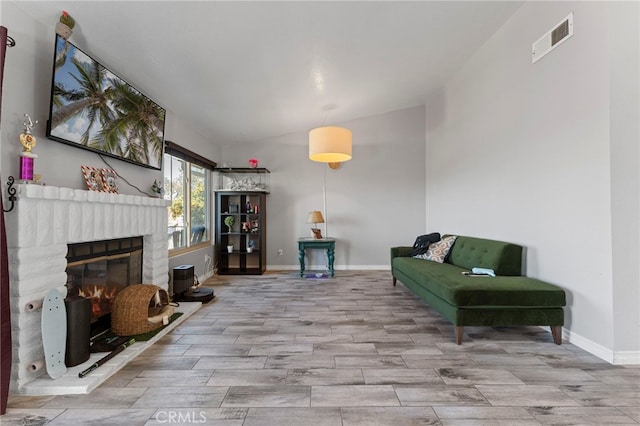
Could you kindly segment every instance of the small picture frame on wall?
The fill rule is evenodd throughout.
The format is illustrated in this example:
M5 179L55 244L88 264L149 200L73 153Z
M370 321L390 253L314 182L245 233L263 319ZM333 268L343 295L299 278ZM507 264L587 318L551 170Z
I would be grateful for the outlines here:
M118 193L118 189L117 176L114 170L110 169L103 168L101 171L101 175L103 186L105 192L114 193Z
M83 165L81 168L85 181L89 190L92 191L102 192L104 189L102 177L100 169L88 166Z

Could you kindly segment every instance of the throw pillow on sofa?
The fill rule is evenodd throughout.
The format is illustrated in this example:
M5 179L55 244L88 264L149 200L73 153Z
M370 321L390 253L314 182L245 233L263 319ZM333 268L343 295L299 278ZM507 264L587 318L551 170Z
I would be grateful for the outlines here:
M434 261L440 263L444 263L444 262L452 247L457 237L458 236L444 236L440 241L430 244L426 253L423 259Z

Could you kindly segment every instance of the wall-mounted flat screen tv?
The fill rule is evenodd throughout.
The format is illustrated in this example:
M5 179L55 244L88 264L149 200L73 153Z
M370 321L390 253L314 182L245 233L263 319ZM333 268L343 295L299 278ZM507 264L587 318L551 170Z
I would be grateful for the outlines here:
M164 144L164 127L166 110L126 82L68 41L56 35L49 120L47 124L47 135L50 139L90 150L149 168L161 169Z

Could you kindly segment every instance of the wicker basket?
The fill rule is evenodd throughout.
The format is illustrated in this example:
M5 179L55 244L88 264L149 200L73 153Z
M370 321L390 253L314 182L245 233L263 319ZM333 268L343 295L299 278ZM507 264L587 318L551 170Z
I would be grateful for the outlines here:
M127 287L117 294L112 305L111 320L111 329L116 335L123 336L129 336L141 334L160 328L163 324L163 318L169 318L173 313L173 307L167 305L169 298L167 292L161 288L157 286L149 284L135 284ZM159 299L160 304L156 303Z

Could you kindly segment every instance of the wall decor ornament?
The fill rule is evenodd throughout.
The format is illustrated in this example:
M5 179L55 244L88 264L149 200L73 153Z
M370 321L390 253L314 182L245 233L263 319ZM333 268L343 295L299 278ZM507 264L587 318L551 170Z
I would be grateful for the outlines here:
M101 171L101 178L103 185L103 191L111 193L118 193L117 176L114 170L110 169L102 168Z
M85 181L89 190L93 191L102 192L104 189L104 187L101 170L97 168L82 165L81 168Z

